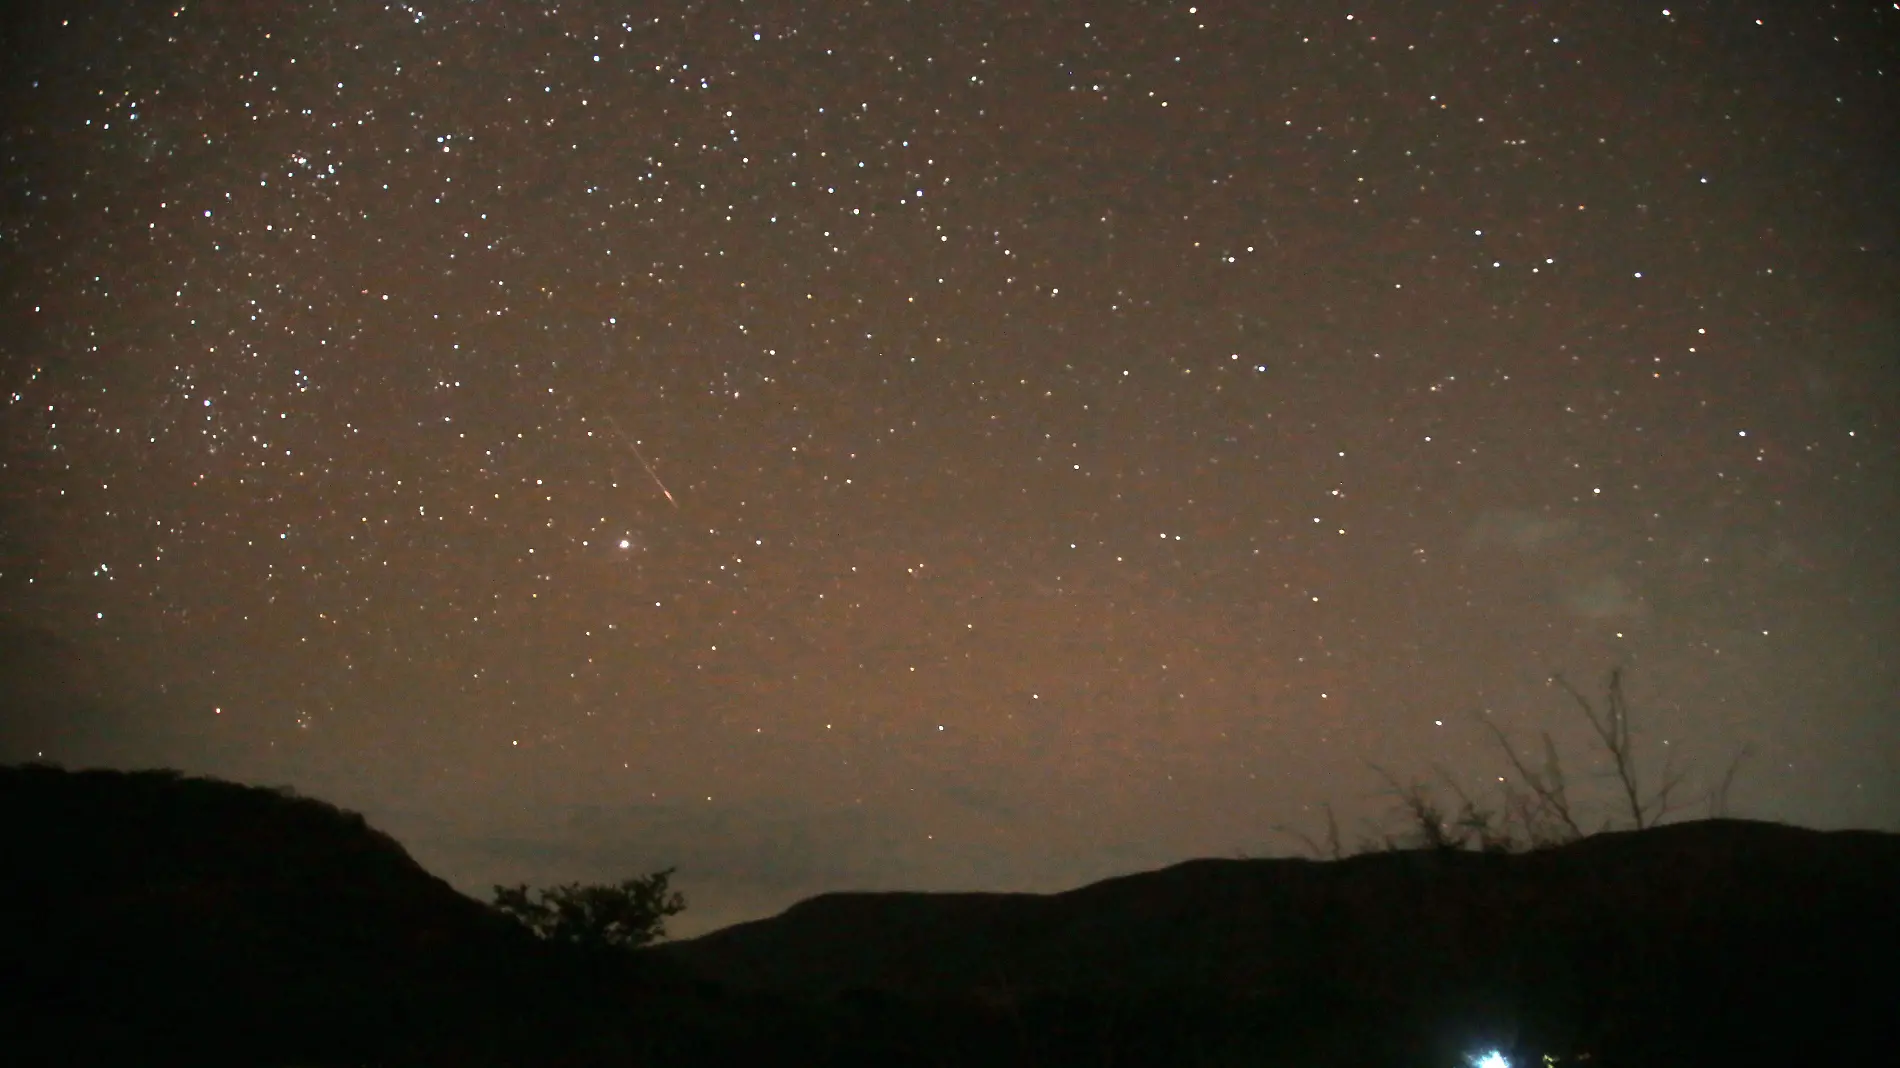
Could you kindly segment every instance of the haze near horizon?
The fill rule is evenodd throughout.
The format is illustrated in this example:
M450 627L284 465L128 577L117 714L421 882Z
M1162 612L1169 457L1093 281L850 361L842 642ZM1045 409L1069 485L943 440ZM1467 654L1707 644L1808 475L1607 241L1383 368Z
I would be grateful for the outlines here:
M1350 837L1392 808L1370 764L1483 792L1508 770L1477 716L1531 747L1550 730L1591 813L1612 814L1584 724L1551 673L1598 697L1604 672L1624 667L1646 770L1673 753L1702 789L1746 746L1729 811L1816 826L1900 827L1896 406L1900 361L1898 13L1891 6L1567 4L1431 12L1408 5L891 4L430 5L338 1L299 8L40 3L7 24L0 311L0 620L5 644L0 759L179 768L302 791L362 812L458 887L607 880L677 865L687 935L838 888L1052 890L1195 856L1293 851L1331 803Z

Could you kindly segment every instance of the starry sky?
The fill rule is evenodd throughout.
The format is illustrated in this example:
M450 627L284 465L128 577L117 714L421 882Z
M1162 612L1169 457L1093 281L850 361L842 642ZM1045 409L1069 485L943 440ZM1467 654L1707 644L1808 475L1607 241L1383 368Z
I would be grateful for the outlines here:
M1745 747L1729 811L1820 826L1900 827L1900 260L1900 10L1878 3L1291 3L513 2L71 3L7 16L0 143L0 618L0 758L180 768L301 790L363 812L458 887L612 878L678 865L688 934L838 888L1054 889L1200 855L1291 853L1332 804L1351 838L1394 807L1374 767L1482 790L1506 768L1479 715L1525 744L1551 731L1592 814L1612 814L1586 728L1551 673L1592 694L1623 666L1646 769L1672 754L1702 789Z

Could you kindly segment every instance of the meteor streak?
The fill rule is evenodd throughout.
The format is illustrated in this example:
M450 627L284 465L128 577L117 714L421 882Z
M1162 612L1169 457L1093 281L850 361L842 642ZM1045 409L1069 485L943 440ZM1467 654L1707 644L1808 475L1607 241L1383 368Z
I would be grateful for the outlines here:
M647 459L635 439L628 435L610 415L603 415L603 420L629 447L643 468L669 503L677 510L679 506L676 500L661 480L652 464Z

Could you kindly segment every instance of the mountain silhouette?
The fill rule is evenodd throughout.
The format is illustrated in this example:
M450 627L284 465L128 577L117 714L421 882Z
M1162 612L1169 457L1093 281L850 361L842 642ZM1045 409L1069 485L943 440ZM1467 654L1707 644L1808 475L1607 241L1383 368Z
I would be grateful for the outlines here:
M205 1064L408 1062L513 1063L509 1051L552 1046L528 1021L562 1021L589 1002L590 980L519 926L422 869L397 843L352 813L291 793L160 771L64 771L50 766L0 767L0 810L8 875L0 883L6 925L0 931L0 1046L8 1063L144 1063L184 1061Z
M1515 855L1437 850L1376 852L1333 861L1294 859L1201 859L1055 894L833 893L799 903L777 917L731 927L656 950L730 987L809 997L863 994L1008 1006L1059 998L1121 1003L1187 995L1287 1006L1394 1030L1400 1044L1457 1049L1504 1042L1559 1057L1615 1049L1628 1061L1703 1063L1719 1050L1808 1060L1820 1050L1869 1051L1898 1048L1893 1006L1900 1006L1900 836L1870 831L1822 832L1769 823L1723 819L1596 835L1557 848Z
M810 899L773 918L635 952L586 951L539 941L499 911L459 894L359 816L293 793L159 771L86 771L0 766L5 876L0 881L0 1060L7 1064L682 1066L753 1064L810 1066L1463 1065L1494 1049L1518 1064L1639 1065L1881 1063L1900 1042L1900 836L1720 820L1601 835L1533 853L1381 852L1335 860L1198 860L1054 894L841 893Z

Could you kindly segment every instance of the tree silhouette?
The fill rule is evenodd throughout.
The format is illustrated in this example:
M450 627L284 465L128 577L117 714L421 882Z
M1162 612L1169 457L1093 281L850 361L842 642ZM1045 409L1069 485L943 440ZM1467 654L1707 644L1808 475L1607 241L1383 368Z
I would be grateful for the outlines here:
M1370 765L1399 804L1407 834L1382 833L1376 826L1360 842L1360 851L1414 848L1508 852L1547 848L1586 837L1583 813L1571 797L1556 745L1548 731L1541 734L1542 762L1522 755L1504 729L1482 714L1477 717L1509 764L1515 780L1501 778L1496 804L1472 798L1444 768L1433 766L1438 785L1450 790L1459 803L1455 809L1440 801L1433 783L1417 779L1402 780L1381 766ZM1654 827L1682 808L1680 792L1688 776L1674 764L1673 752L1667 753L1654 789L1646 789L1639 765L1621 667L1607 673L1603 705L1594 703L1560 673L1550 678L1585 718L1608 766L1618 794L1612 807L1624 815L1605 818L1601 829L1610 831L1621 822L1633 830ZM1729 790L1750 750L1745 745L1736 753L1718 782L1703 795L1711 817L1727 815ZM1328 837L1324 846L1306 834L1283 826L1275 828L1300 839L1314 856L1337 859L1344 854L1331 807L1327 807Z
M669 888L670 878L676 869L670 868L644 876L604 885L566 884L536 891L531 899L528 886L495 887L494 907L523 925L543 940L566 943L590 949L630 950L644 946L665 937L665 919L684 910L685 898Z

